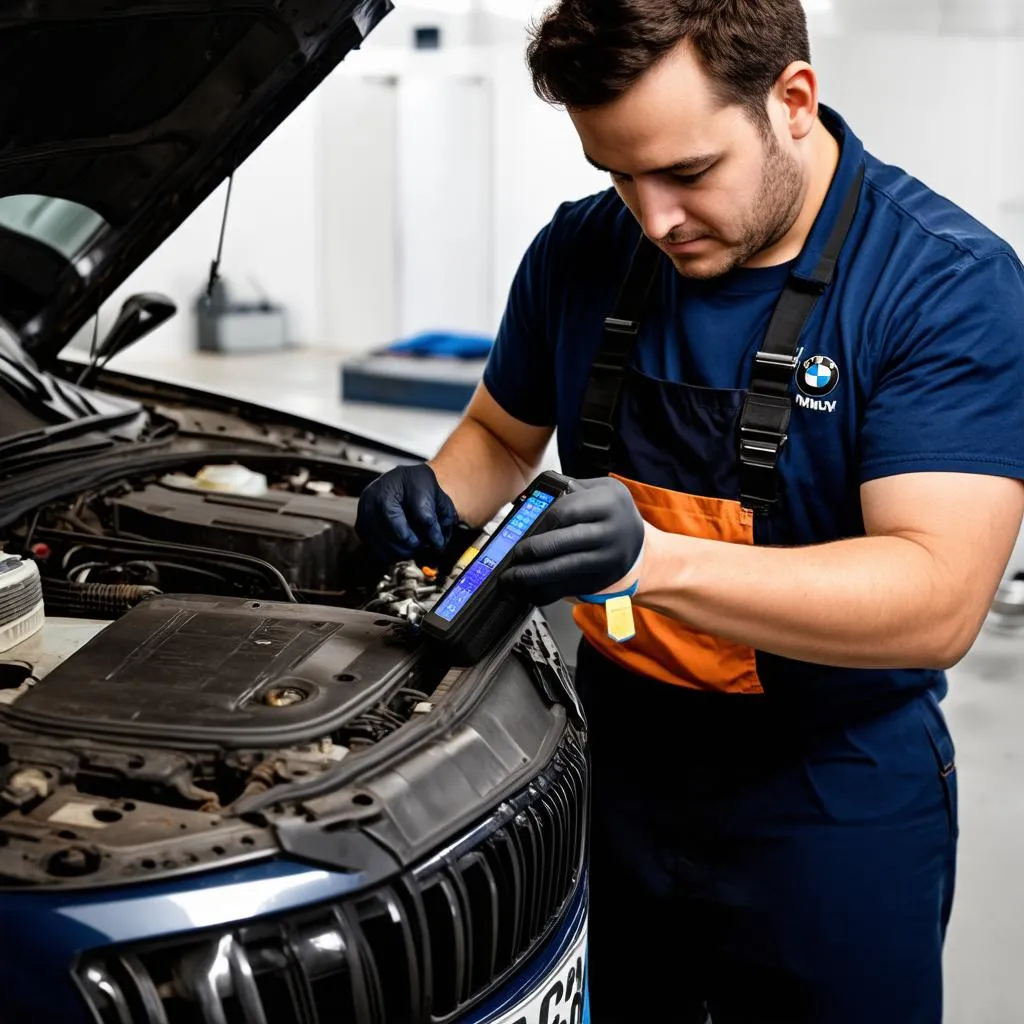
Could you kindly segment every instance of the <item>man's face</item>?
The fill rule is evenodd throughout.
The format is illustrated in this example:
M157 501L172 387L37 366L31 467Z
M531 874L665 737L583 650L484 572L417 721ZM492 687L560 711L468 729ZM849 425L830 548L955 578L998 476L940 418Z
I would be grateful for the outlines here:
M617 101L597 109L569 111L589 161L610 172L616 189L649 238L668 254L681 275L692 278L711 279L752 261L784 237L798 217L806 193L805 174L782 124L765 134L742 106L722 106L692 50L684 43L650 70Z

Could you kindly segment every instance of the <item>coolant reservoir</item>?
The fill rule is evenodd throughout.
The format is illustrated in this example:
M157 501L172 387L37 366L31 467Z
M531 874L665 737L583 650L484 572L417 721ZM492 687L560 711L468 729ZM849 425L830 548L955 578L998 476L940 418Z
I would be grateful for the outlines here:
M211 465L203 467L195 476L198 488L249 496L265 496L268 492L267 476L255 472L237 464Z
M268 494L268 484L266 476L238 464L204 466L193 478L184 474L171 474L162 478L161 482L165 485L179 488L214 491L230 494L259 497Z

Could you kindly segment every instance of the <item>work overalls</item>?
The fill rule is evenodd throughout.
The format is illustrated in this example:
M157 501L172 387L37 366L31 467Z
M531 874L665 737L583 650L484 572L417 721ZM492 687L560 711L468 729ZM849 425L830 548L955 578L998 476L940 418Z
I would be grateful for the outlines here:
M819 688L789 687L783 661L691 629L638 607L636 639L620 645L607 638L602 608L581 604L574 614L583 633L576 680L587 713L593 773L589 978L592 1024L698 1024L710 1013L714 1024L935 1024L941 1021L941 950L952 901L957 825L952 745L933 693L886 692L884 672L863 702L830 696L834 670L821 667ZM779 459L785 459L786 408L800 336L817 297L842 267L842 248L863 182L859 174L810 285L790 278L746 392L698 387L651 378L633 368L630 356L645 303L652 260L663 258L642 239L594 363L581 415L579 456L565 471L574 476L616 475L628 485L644 518L661 530L733 543L757 543L758 523L781 513L774 501Z

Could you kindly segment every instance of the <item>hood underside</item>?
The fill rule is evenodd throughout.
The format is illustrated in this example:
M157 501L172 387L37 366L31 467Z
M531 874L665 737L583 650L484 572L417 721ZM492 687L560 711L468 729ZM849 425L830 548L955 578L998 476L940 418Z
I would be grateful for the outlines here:
M0 314L18 329L26 348L42 363L51 361L99 305L276 128L392 7L391 0L164 0L146 3L136 0L27 0L0 3L0 260Z

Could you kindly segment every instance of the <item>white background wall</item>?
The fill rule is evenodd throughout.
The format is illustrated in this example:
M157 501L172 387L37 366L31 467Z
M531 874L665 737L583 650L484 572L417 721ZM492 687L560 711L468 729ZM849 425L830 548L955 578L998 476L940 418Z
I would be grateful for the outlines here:
M491 266L494 253L492 226L493 196L492 82L485 74L437 76L423 72L402 74L395 87L397 188L394 194L399 219L394 248L397 276L398 331L403 337L429 326L469 332L488 330L492 302Z
M317 343L324 335L320 317L316 238L318 218L316 205L314 145L318 97L314 94L268 139L236 173L232 194L220 273L238 299L256 298L261 288L288 307L292 338ZM125 296L137 291L157 291L169 295L179 306L179 314L122 360L140 360L158 344L162 352L184 352L194 348L194 331L191 313L196 296L205 288L220 232L226 186L221 186L149 260L105 303L100 320L101 328L112 323ZM82 334L91 334L91 325Z
M585 163L567 117L534 97L524 63L525 19L544 5L538 0L433 0L440 11L403 3L237 173L221 272L238 297L253 297L252 278L289 309L292 340L349 354L367 351L415 330L454 328L492 332L497 325L509 283L525 247L561 201L604 189L607 180ZM812 39L825 101L837 107L876 155L904 166L1024 249L1024 132L1019 108L1024 96L1024 40L1012 17L991 14L1024 6L1013 0L977 0L975 23L966 20L959 0L838 0L830 11L825 0L812 0ZM181 314L126 359L145 360L147 347L182 352L192 347L191 305L204 284L217 239L223 203L222 188L107 302L101 322L111 322L122 297L139 289L166 291L179 303ZM415 26L439 25L444 47L436 52L410 50ZM952 26L975 34L940 35ZM480 101L479 79L487 81L483 106Z

